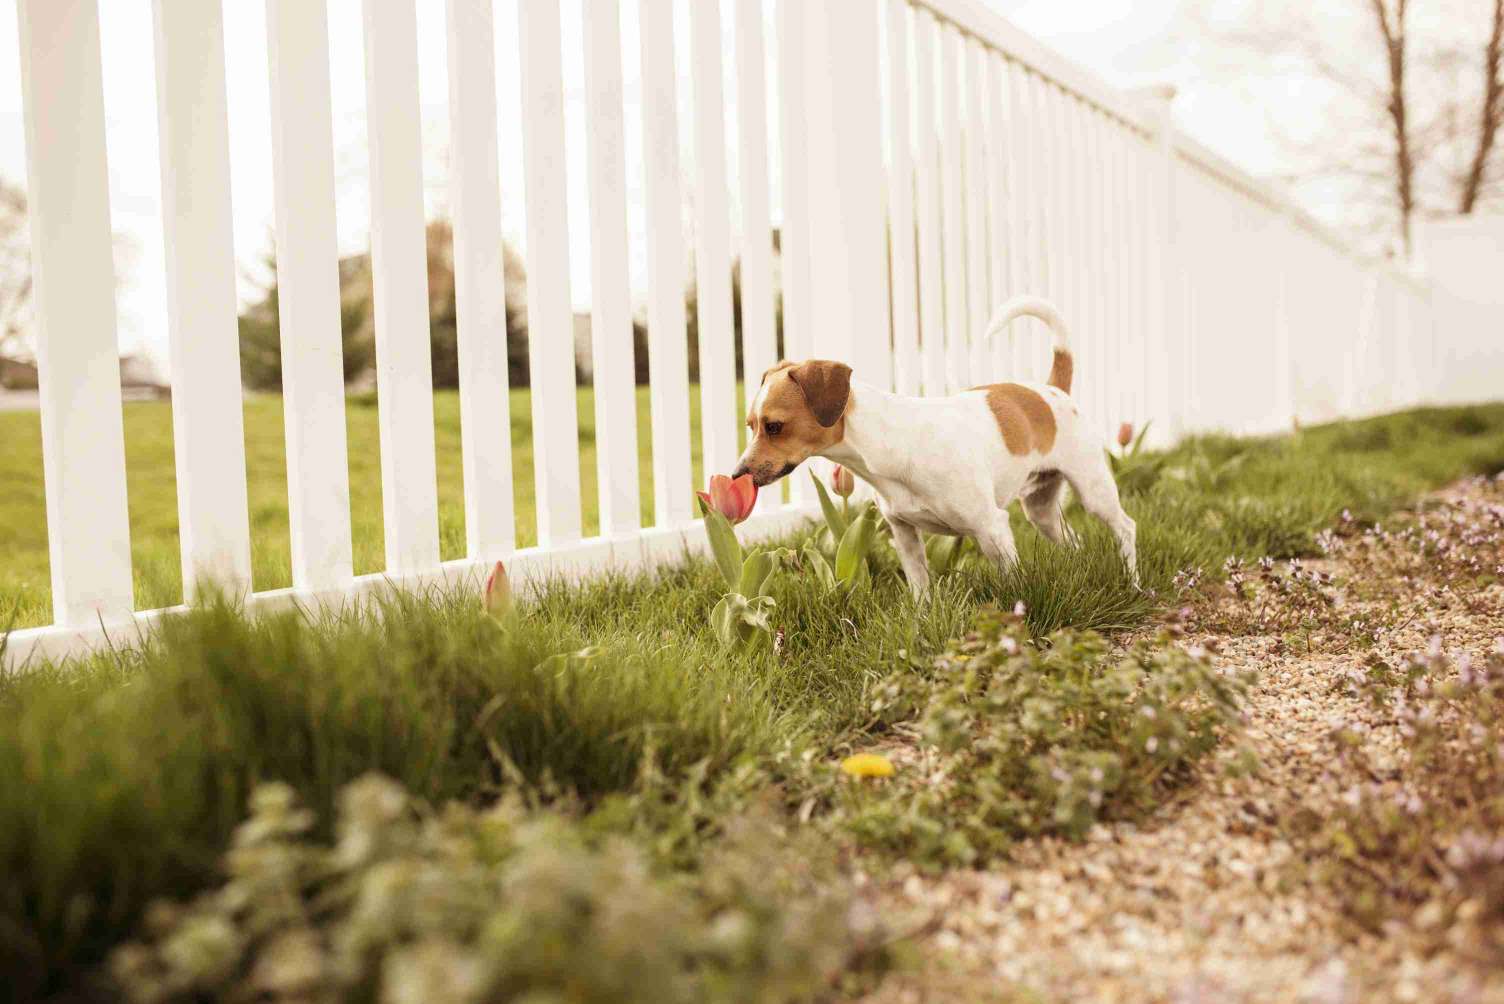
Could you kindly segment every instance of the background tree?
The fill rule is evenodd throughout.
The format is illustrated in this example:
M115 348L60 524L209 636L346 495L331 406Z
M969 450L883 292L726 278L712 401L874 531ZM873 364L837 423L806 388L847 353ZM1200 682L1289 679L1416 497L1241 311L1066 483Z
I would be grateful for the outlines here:
M23 350L23 340L29 331L32 286L29 230L27 224L27 201L24 191L0 178L0 355L20 354Z
M1500 52L1504 39L1504 0L1338 0L1328 5L1293 0L1221 0L1198 10L1198 24L1223 47L1205 62L1210 73L1233 77L1252 89L1301 94L1313 113L1304 120L1272 123L1291 166L1285 176L1294 186L1319 191L1323 202L1351 206L1348 225L1371 242L1410 254L1416 216L1472 212L1504 206L1504 169L1500 163L1498 136L1504 117L1504 73Z
M451 223L437 219L426 227L431 357L434 385L439 388L457 388L459 371ZM339 263L342 347L346 383L355 382L367 374L375 363L373 292L369 253L343 257ZM267 258L265 272L270 276L261 298L245 310L240 317L242 379L249 388L272 391L281 389L280 337L275 259ZM526 296L525 271L521 257L510 245L504 247L504 275L498 279L505 283L509 376L512 386L527 386Z

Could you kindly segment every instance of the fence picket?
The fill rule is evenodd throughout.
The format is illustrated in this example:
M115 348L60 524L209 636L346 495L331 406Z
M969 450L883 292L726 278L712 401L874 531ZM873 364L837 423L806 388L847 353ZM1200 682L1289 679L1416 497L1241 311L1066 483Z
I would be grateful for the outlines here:
M1063 176L1059 162L1052 108L1049 100L1050 84L1037 74L1029 74L1028 82L1036 155L1033 174L1036 229L1032 240L1037 261L1038 294L1063 307L1061 265L1062 246L1057 193L1065 187L1057 182ZM1041 363L1043 356L1039 346L1048 344L1049 332L1038 319L1027 319L1016 334L1022 340L1026 372L1048 373Z
M267 0L278 295L293 587L305 590L329 590L344 586L352 578L352 546L341 331L327 7L325 0Z
M1016 232L1013 228L1013 190L1016 180L1010 137L1006 87L1007 65L1001 56L988 50L985 60L985 83L989 112L987 136L988 168L988 256L991 267L989 299L987 309L988 320L1011 294L1019 290L1011 274L1016 250L1010 246L1010 239ZM984 376L989 381L1014 379L1010 371L1006 339L991 339L986 348L989 369ZM977 337L985 337L985 329Z
M807 107L810 134L807 149L811 181L811 223L814 235L813 275L816 356L851 361L861 382L884 389L891 388L891 337L885 240L882 118L873 94L881 92L879 27L874 4L872 17L836 18L821 5L810 5L809 24L810 65L826 68L813 79ZM848 290L864 290L864 296L845 295Z
M499 179L494 20L489 0L446 0L450 130L451 134L450 195L453 212L453 248L467 557L488 562L510 552L516 547L510 429L508 347Z
M1097 346L1098 370L1091 418L1107 442L1121 410L1116 396L1118 381L1115 377L1119 364L1111 323L1117 306L1116 278L1118 269L1107 253L1117 237L1113 204L1109 197L1112 172L1111 155L1107 145L1105 120L1096 109L1081 104L1078 114L1083 132L1085 174L1087 181L1088 201L1087 216L1083 223L1083 247L1090 272L1085 291L1088 310L1084 320Z
M915 121L918 140L916 166L916 190L919 292L922 346L923 392L932 396L946 393L945 317L943 249L940 204L940 140L937 130L934 46L938 27L928 11L918 10L915 19L916 108Z
M531 400L535 457L548 459L535 464L535 491L539 545L546 548L576 542L581 534L579 452L570 277L564 123L565 100L562 76L560 18L557 0L518 0L519 39L527 224L527 288Z
M620 13L617 0L593 0L589 16L584 19L585 51L584 69L588 119L592 289L592 330L596 449L601 533L605 536L627 536L641 527L633 328L628 253L627 210L623 124L624 99L621 60Z
M888 124L889 138L888 209L891 297L894 355L894 388L901 394L919 394L922 384L920 362L912 133L910 121L911 90L910 86L909 11L907 0L889 0L887 7Z
M158 110L168 298L169 346L173 392L173 436L178 499L181 559L185 597L192 599L212 585L239 596L251 588L251 556L238 340L234 247L231 223L229 153L222 10L219 0L158 0L154 3Z
M701 407L702 458L705 475L731 472L738 454L735 391L734 327L721 48L721 21L717 2L690 4L695 156L694 188L695 276Z
M688 364L684 294L686 272L681 189L674 43L673 0L641 0L639 24L643 105L644 192L647 226L648 318L650 401L654 489L654 523L659 527L674 527L690 520L692 493Z
M1068 283L1067 312L1081 359L1077 368L1073 393L1091 424L1103 421L1101 388L1104 381L1106 361L1101 350L1101 333L1095 322L1095 298L1101 282L1096 267L1091 227L1100 210L1092 177L1095 170L1084 106L1072 95L1064 94L1062 98L1062 127L1069 170L1067 188L1076 194L1066 198L1066 219L1069 227L1066 252Z
M958 75L964 70L964 39L954 24L946 23L940 27L941 55L939 63L942 142L942 208L941 215L942 225L947 389L951 394L971 385L968 329L965 200L965 158L961 136Z
M778 361L772 259L772 234L768 172L768 122L765 85L766 59L763 32L763 10L761 0L737 0L735 25L737 81L739 174L741 203L741 314L743 357L743 384L748 405L757 391L761 375ZM759 494L759 508L769 509L780 501L777 491Z
M32 252L46 507L54 619L59 626L78 627L128 616L134 607L125 471L123 425L115 314L115 281L109 201L99 23L95 0L22 0L17 4Z
M781 274L784 302L784 355L793 361L810 357L813 344L810 278L809 178L806 167L808 126L805 114L806 49L804 33L807 14L805 0L778 0L778 52L780 128L781 234ZM795 504L813 503L816 493L807 478L802 475L791 478L790 497Z
M1039 234L1042 200L1037 192L1038 164L1042 154L1038 140L1038 120L1033 108L1030 74L1022 64L1010 62L1008 66L1009 90L1009 147L1014 168L1010 212L1010 270L1016 292L1042 296L1045 290L1043 258L1040 252ZM1003 334L1008 352L1008 370L1013 379L1038 379L1029 368L1033 356L1024 336L1032 333L1024 325L1031 322L1017 321Z
M985 335L990 294L987 225L989 214L989 191L987 181L990 151L986 149L988 106L983 47L973 36L963 39L964 58L957 68L964 70L967 125L963 138L965 185L963 196L965 207L967 278L967 337L970 345L969 372L965 386L992 381L991 350Z
M418 80L415 0L363 0L371 205L371 255L386 565L388 574L407 575L429 568L439 561L437 485L431 363Z

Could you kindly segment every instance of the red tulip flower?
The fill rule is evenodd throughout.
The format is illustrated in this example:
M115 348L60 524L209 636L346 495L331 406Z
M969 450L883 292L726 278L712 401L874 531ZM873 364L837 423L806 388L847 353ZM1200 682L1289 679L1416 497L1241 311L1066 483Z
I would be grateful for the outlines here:
M855 490L855 479L851 471L837 464L833 469L831 475L831 483L833 491L842 498L849 498Z
M708 492L696 492L700 499L708 508L721 514L734 526L746 520L751 514L757 498L758 489L749 473L735 479L722 475L711 476Z
M1117 437L1117 441L1119 446L1126 449L1132 442L1133 438L1133 423L1125 422L1120 425Z

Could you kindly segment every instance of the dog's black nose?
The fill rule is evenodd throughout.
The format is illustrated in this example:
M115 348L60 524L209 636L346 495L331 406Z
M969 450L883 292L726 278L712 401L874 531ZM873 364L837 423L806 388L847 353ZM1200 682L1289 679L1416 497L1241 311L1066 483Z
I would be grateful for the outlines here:
M732 474L732 478L735 479L740 477L749 473L749 468L744 464L738 464Z

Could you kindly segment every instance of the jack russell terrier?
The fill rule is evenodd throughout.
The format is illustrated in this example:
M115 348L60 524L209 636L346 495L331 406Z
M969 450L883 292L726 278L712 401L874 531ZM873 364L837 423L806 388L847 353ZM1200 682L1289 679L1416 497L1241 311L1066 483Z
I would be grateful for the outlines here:
M780 362L765 373L746 420L753 436L733 476L750 473L759 488L781 479L812 455L846 466L873 486L912 592L919 597L928 589L929 573L919 532L974 537L988 558L1003 570L1018 560L1006 506L1017 497L1030 523L1054 543L1075 544L1075 535L1063 521L1059 496L1068 481L1086 510L1110 526L1136 585L1136 525L1123 509L1103 448L1069 395L1074 365L1065 324L1053 306L1040 298L1017 297L1002 306L986 330L990 339L1022 315L1044 320L1054 335L1053 362L1047 383L996 383L944 397L924 398L894 394L851 380L851 366L833 361Z

